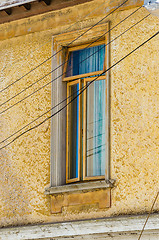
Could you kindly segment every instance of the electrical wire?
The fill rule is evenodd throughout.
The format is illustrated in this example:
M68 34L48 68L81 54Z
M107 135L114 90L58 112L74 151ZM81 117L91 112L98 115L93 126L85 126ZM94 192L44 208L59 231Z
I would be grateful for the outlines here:
M104 2L101 4L86 15L81 18L81 20L77 21L67 28L65 29L66 30L55 35L57 36L66 32L74 26L79 23L83 21L83 19L87 18L89 16L98 9L104 5L105 5L105 2ZM32 54L39 49L51 41L50 38L49 40L42 44L38 47L32 51L30 52L26 55L14 62L8 66L3 68L2 72L10 67L11 67L15 64L16 64L22 60L27 57L31 54Z
M26 125L22 127L22 128L18 130L14 133L5 139L0 142L0 144L4 142L9 139L15 135L19 132L23 130L23 129L27 127L31 124L36 121L40 118L45 115L52 110L63 103L64 102L75 94L79 91L83 89L83 87L77 91L73 94L69 96L69 97L62 100L61 102L54 106L50 109L35 119ZM138 22L134 24L122 33L116 37L108 43L107 42L106 46L111 43L113 42L127 32L135 26L140 23L146 18L151 14L149 14L147 15L139 21Z
M42 80L47 76L56 70L61 67L66 63L69 62L67 61L69 60L65 61L57 67L47 74L45 75L41 78L36 81L27 87L22 90L18 93L13 96L1 104L0 103L0 107L2 106L11 100L18 96L25 91L37 83ZM140 7L136 10L121 21L112 28L104 33L104 34L92 42L83 49L85 49L89 47L95 42L102 38L104 35L108 33L123 22L128 18L138 11L142 6ZM4 112L0 112L0 114L2 113ZM10 109L9 107L7 110ZM67 72L63 73L64 74Z
M154 206L156 202L159 195L159 191L158 191L156 196L154 200L151 208L146 220L140 234L138 240L140 240L143 233L146 225L151 213L152 213L153 209Z
M19 95L37 83L42 80L56 70L60 67L62 67L65 63L69 61L68 59L67 61L66 61L51 71L41 78L39 79L38 80L27 87L20 92L15 95L1 104L0 106L2 106ZM0 112L0 114L1 114L7 111L24 100L31 96L35 93L42 89L43 88L47 86L51 83L59 78L68 72L67 70L66 72L64 72L60 75L54 79L50 81L44 85L27 96L17 102L9 107ZM123 22L138 11L141 7L139 7L139 8L122 20L117 24L113 27L107 31L95 40L86 46L84 49L86 49L92 45L94 43L101 39L104 35L108 33ZM92 54L85 59L80 62L79 64L80 64L85 61L90 57L96 53L96 52ZM146 15L148 16L151 14Z
M119 8L125 4L128 0L125 0L125 1L112 11L108 14L105 16L95 24L89 28L84 32L76 38L73 40L67 45L65 46L67 47L69 46L85 34L89 31L94 27L96 26L104 20L110 15L114 12ZM25 77L32 72L42 65L55 56L62 51L62 49L58 51L54 54L45 60L34 68L28 72L18 79L14 81L14 82L10 84L6 87L1 90L0 91L1 92L2 92L7 89L14 84L19 81L23 78Z
M126 58L136 51L137 50L148 42L159 34L159 31L157 32L141 44L126 55L110 67L107 69L93 80L86 85L86 87L81 90L80 93L79 93L68 103L60 109L54 113L50 116L48 117L38 124L27 130L16 137L11 141L2 147L0 149L1 150L8 146L12 143L17 139L25 134L30 131L38 127L59 113L75 100L80 95L95 81L101 76L107 72L121 62Z
M4 142L9 139L15 135L19 132L23 130L23 129L27 127L31 124L38 120L39 119L43 116L47 114L47 113L51 111L60 105L68 99L75 95L76 93L83 89L83 86L82 88L75 92L73 94L68 97L64 99L59 103L54 106L50 109L35 119L26 125L22 127L22 128L18 130L14 133L5 139L0 142L0 144Z

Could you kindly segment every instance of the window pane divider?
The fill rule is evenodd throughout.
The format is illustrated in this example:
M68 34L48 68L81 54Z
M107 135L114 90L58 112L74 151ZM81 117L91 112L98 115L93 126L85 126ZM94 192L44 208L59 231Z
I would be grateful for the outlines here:
M86 96L87 88L83 93L83 180L85 179L86 173L86 123L87 125L86 118L87 107L86 100ZM87 81L88 80L84 79L84 88L86 87Z
M99 78L95 77L90 77L86 79L90 82L95 80L96 81L101 80L105 80L105 75L103 75L101 76L97 77ZM97 78L97 79L96 80L96 78Z
M103 73L103 70L99 71L98 71L82 74L68 77L66 77L62 80L64 81L70 81L82 78L89 77L95 75L99 75Z

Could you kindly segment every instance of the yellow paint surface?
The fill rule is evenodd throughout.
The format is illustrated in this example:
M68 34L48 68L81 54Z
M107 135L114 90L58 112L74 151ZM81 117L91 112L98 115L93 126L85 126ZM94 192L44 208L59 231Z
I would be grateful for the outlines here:
M0 226L17 225L42 222L58 221L109 216L124 214L135 214L149 211L154 198L157 192L159 183L159 162L157 158L158 149L157 142L157 100L157 82L159 78L158 66L159 44L159 37L156 37L111 70L111 178L116 180L116 186L111 192L112 205L109 210L101 209L95 204L90 207L84 206L77 211L76 207L64 207L62 213L56 214L50 214L50 197L44 194L44 189L49 186L50 176L50 121L46 121L43 125L29 132L1 151L0 180ZM4 40L0 42L0 53L1 89L15 81L52 55L52 36L66 30L69 26L96 7L96 1L88 3L35 17L5 24L0 26L0 38ZM51 108L51 84L47 86L1 115L1 141ZM159 22L156 17L150 16L119 38L111 43L110 52L111 65L120 59L159 30ZM0 100L2 103L51 71L51 59L37 69L4 91ZM111 31L111 40L127 29L149 13L143 8ZM106 11L102 8L68 30L73 30L91 26L104 16ZM0 108L1 111L14 104L51 80L51 75L48 76ZM105 21L109 20L111 28L135 10L134 8L113 13ZM51 114L47 114L30 126L33 126L40 122ZM159 199L155 205L154 211L159 210Z

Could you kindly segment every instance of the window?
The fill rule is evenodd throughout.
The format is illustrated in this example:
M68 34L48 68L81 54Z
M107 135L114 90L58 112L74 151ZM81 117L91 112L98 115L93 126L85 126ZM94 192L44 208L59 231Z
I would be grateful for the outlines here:
M110 179L110 162L109 151L110 137L109 88L109 72L102 74L105 69L109 68L109 51L108 47L109 37L108 32L109 24L105 23L94 27L90 31L88 28L58 35L53 37L53 54L57 54L52 60L52 68L57 70L52 71L52 114L59 109L59 114L55 115L51 120L51 153L50 186L44 190L46 194L51 196L51 213L61 213L63 208L72 206L81 209L81 204L84 206L90 204L97 204L101 210L111 207L111 189L115 180ZM83 88L87 88L82 94L78 95ZM64 99L67 99L67 103L72 102L66 106ZM93 42L88 49L88 45ZM63 66L64 62L68 63ZM100 78L96 79L97 75ZM88 20L88 27L90 25ZM78 38L81 34L83 36ZM75 43L72 42L76 39ZM53 79L59 79L56 81Z
M106 140L105 132L106 126L105 118L106 114L106 75L98 76L102 73L106 66L106 51L104 41L101 41L88 48L80 49L84 46L79 46L73 47L67 50L66 59L69 59L68 63L65 67L67 75L64 79L67 83L67 122L66 126L67 128L66 137L66 183L89 180L103 179L105 178ZM84 90L81 95L82 88Z
M88 88L63 110L51 120L51 187L61 186L70 183L80 182L81 186L82 186L81 182L85 182L89 180L105 180L110 179L109 166L109 91L109 72L101 76L95 81L93 81L96 77L100 75L103 71L109 67L108 34L105 34L108 29L108 23L104 23L92 29L85 34L84 33L88 28L63 34L53 37L53 54L59 52L52 60L53 69L58 69L52 73L52 79L59 79L56 81L52 81L52 107L58 105L57 108L52 111L52 115L56 111L62 108L67 103L63 101L66 97L68 102L76 96L81 89L88 85ZM81 34L83 34L78 40L67 48L67 45ZM100 37L102 34L103 38L102 38L87 48L88 45ZM63 62L67 60L69 59L68 63L63 66ZM67 73L64 77L63 74L66 71ZM58 106L60 101L62 104ZM69 188L73 185L69 184Z

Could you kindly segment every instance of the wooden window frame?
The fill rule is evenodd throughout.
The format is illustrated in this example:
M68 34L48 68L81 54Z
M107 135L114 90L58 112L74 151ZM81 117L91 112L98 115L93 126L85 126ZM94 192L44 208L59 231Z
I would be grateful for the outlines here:
M86 130L86 113L87 105L86 101L87 97L87 89L82 93L83 95L83 111L81 115L81 113L82 97L80 93L79 98L80 105L79 112L79 126L80 124L79 131L79 137L78 160L79 158L78 165L78 177L70 180L69 175L70 164L69 159L69 124L69 97L70 95L69 90L70 86L74 85L78 83L79 83L79 89L81 89L83 82L83 88L85 89L87 82L103 80L106 80L106 75L104 74L101 76L97 77L93 77L91 76L97 75L101 75L103 72L107 67L107 37L105 37L105 40L93 43L90 47L99 46L105 44L105 54L103 66L103 70L77 75L66 77L63 78L63 81L67 83L67 105L68 103L67 110L67 120L66 127L67 125L66 136L66 183L70 183L82 181L100 180L105 179L105 175L97 176L86 176L86 165L87 167L86 159L87 161L86 154L86 135L87 137ZM71 47L67 49L64 62L65 62L63 70L65 76L65 74L67 69L69 58L70 53L74 51L85 49L90 44L86 43L88 44L82 44L78 46ZM82 132L82 121L81 117L83 113L83 135ZM83 136L83 144L82 141L82 134ZM83 161L81 160L83 155ZM81 150L82 148L83 146L83 151ZM83 167L81 167L82 165L83 163Z
M80 181L81 171L81 94L78 96L79 100L79 112L78 121L79 125L78 126L78 177L76 178L70 179L70 170L69 149L70 149L69 142L70 144L69 135L69 112L70 104L69 104L71 101L69 97L70 95L70 90L69 92L70 86L72 86L78 84L79 84L79 89L81 89L81 79L79 79L68 83L67 86L67 112L66 133L66 183L69 183L76 182Z
M96 180L100 180L105 179L105 175L95 176L86 176L87 166L87 161L86 152L87 146L86 148L87 144L87 123L86 119L87 109L87 89L86 89L83 94L83 154L82 152L83 156L83 180L85 181ZM90 78L85 78L84 81L84 89L86 86L87 82L97 81L104 80L105 80L105 76L99 76L101 77L96 80L96 77Z
M75 46L68 48L67 49L65 55L64 63L63 74L63 81L65 82L74 80L78 79L102 74L102 73L105 69L106 65L106 59L107 49L106 42L108 41L104 40L100 40L102 41L98 41L91 44L90 43L84 44L78 45L80 46ZM103 66L103 70L93 72L77 75L72 76L68 77L65 77L67 69L69 58L69 56L71 52L80 50L85 49L88 47L86 46L93 47L102 45L105 44L105 57ZM106 39L108 38L106 37L105 37Z

